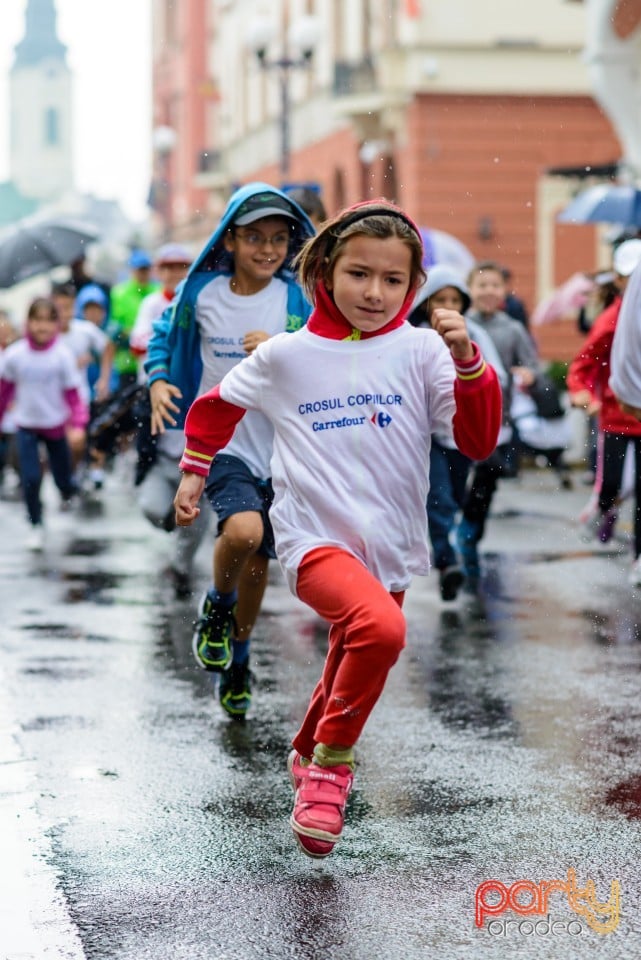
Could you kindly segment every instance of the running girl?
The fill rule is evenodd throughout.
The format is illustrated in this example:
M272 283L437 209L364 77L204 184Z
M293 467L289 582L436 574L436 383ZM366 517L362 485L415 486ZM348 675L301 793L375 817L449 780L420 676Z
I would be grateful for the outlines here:
M44 544L43 509L40 494L42 475L39 453L40 445L45 446L53 479L66 505L77 491L73 480L70 448L68 440L83 431L88 419L88 410L79 393L80 377L73 354L60 338L60 322L54 305L49 299L37 298L28 309L25 337L10 345L5 351L0 390L0 419L14 398L13 414L17 427L17 448L22 489L32 529L28 548L42 551Z
M501 394L496 375L469 338L463 317L453 310L435 310L432 330L416 329L404 321L423 276L421 234L406 214L384 200L356 205L330 221L304 247L298 260L301 281L315 308L305 329L269 339L226 375L219 385L194 402L187 417L183 475L175 500L177 523L188 524L194 520L212 457L228 440L247 409L260 410L274 423L273 481L275 496L271 513L277 553L292 591L331 624L327 659L287 763L296 794L291 826L301 849L310 857L327 857L342 834L346 803L353 783L354 747L405 643L406 625L400 606L413 574L427 574L429 565L425 503L431 433L453 431L459 450L476 460L487 458L495 446L501 419ZM315 431L306 406L328 398L354 399L344 427ZM383 405L380 397L398 397L400 402Z

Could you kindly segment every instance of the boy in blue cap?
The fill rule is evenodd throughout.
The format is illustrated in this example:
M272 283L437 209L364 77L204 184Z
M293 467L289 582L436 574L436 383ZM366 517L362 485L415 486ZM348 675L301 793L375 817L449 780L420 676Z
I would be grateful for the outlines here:
M224 374L265 340L276 334L299 329L312 311L291 271L292 260L315 229L301 207L283 192L265 183L251 183L233 193L217 228L197 258L172 303L155 326L145 367L150 382L152 433L165 433L168 427L182 436L183 420L194 399L214 386ZM249 640L265 591L269 558L276 557L268 512L273 496L270 475L273 429L262 413L249 412L228 446L214 459L205 492L218 518L218 536L214 547L212 585L202 599L193 637L193 652L200 667L220 675L219 700L231 717L244 718L250 704Z

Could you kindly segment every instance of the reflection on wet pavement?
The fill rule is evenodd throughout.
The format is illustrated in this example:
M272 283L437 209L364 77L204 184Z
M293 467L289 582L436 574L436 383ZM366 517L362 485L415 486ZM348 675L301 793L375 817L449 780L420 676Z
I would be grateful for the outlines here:
M110 542L106 539L88 538L78 538L71 539L67 547L66 552L67 556L78 556L91 557L101 555L107 552L110 546Z
M196 600L176 602L159 572L158 558L133 514L99 515L95 536L72 537L42 584L43 597L29 593L13 608L5 655L15 658L14 698L25 755L37 758L40 811L48 824L54 863L88 958L294 960L407 960L500 957L625 959L639 956L634 933L596 934L584 924L580 937L529 937L514 930L496 937L474 926L474 891L484 881L563 879L572 867L583 882L592 877L604 900L614 878L621 881L623 919L631 924L641 900L636 853L641 802L641 694L640 600L626 587L620 553L580 548L575 534L547 515L547 499L541 509L503 511L497 529L505 539L488 542L481 592L443 607L433 582L419 582L407 597L408 643L359 745L356 781L343 839L330 859L315 865L296 849L288 823L293 794L284 768L289 745L324 660L327 627L294 601L274 571L253 644L256 704L245 724L230 723L217 706L213 679L192 662L191 635ZM549 912L561 921L576 916L556 894Z
M641 774L633 777L628 780L618 784L607 792L605 802L621 811L629 820L637 820L641 819Z

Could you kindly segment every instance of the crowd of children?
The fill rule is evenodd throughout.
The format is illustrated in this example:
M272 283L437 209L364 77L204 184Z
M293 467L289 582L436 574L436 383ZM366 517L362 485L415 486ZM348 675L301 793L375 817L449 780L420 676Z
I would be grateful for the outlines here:
M43 452L65 508L84 490L102 487L105 467L127 441L137 447L135 483L141 513L174 540L168 576L179 599L192 601L195 553L208 534L210 509L215 516L210 582L198 604L191 642L196 663L213 676L221 706L232 718L244 718L252 703L251 641L267 583L269 560L278 558L291 591L329 624L328 656L289 755L288 770L296 794L290 824L299 847L310 857L325 858L339 841L354 774L354 747L405 643L403 598L412 578L436 567L442 600L453 601L462 587L474 591L483 575L479 547L499 480L516 475L519 451L540 452L560 471L569 440L567 418L539 362L524 310L506 284L506 269L493 261L478 262L466 278L444 264L425 270L421 233L406 212L383 199L355 205L328 220L318 196L252 182L234 192L213 234L195 258L183 244L167 243L152 257L137 249L129 257L130 277L109 292L97 283L59 283L30 306L23 332L0 314L0 475L12 463L17 466L34 550L44 549ZM605 543L615 527L625 452L632 441L636 458L641 448L641 392L626 400L625 387L635 376L618 370L628 414L622 412L608 383L610 356L625 287L641 258L641 240L630 240L613 255L617 294L611 306L596 319L567 379L572 402L599 414L598 492L592 530ZM633 585L641 586L641 474L636 469Z

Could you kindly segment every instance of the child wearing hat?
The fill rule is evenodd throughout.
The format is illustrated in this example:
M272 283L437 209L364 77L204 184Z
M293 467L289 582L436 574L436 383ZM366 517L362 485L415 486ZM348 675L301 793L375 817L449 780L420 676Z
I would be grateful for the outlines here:
M613 535L618 513L618 501L622 485L624 461L629 444L634 448L634 482L635 504L633 530L633 564L629 574L629 583L636 588L641 587L641 422L621 408L610 383L610 364L613 345L628 281L641 262L641 239L634 238L625 241L616 248L613 255L613 267L619 294L608 308L597 317L580 351L569 366L567 377L568 392L573 405L598 414L599 442L596 485L597 511L589 521L589 532L602 543L607 543ZM634 347L628 342L625 348L630 352Z
M158 284L151 278L152 260L147 251L136 249L131 252L128 262L130 273L129 278L113 287L111 292L110 317L110 331L116 345L114 364L119 376L119 388L121 389L136 381L139 360L130 348L130 336L142 302L148 295L158 289Z
M71 454L67 437L69 430L83 431L89 415L80 392L80 375L74 356L61 339L58 312L50 299L40 297L33 301L28 310L24 337L11 344L4 353L0 391L0 421L11 402L17 429L17 446L21 486L31 530L27 545L29 549L40 551L44 548L44 515L41 494L43 475L40 449L45 448L52 478L61 495L63 505L68 504L77 491L72 472Z
M434 565L439 575L439 587L442 600L449 601L456 599L465 577L453 540L456 518L463 505L468 475L472 461L458 450L452 436L436 434L432 436L430 462L430 486L427 501L428 527ZM471 301L466 283L456 270L445 264L430 266L426 282L418 290L408 320L415 326L431 327L434 310L441 308L454 310L464 315L469 308ZM504 368L492 340L478 324L466 319L467 332L496 372L501 383L506 379Z
M161 286L144 298L140 305L134 326L131 332L130 341L131 351L138 357L140 382L146 382L144 363L154 321L159 318L173 299L178 285L186 276L193 259L191 252L181 243L167 243L159 248L154 259L155 273Z
M315 229L301 207L283 192L265 183L250 183L233 193L219 224L191 267L173 302L154 326L145 367L150 383L152 433L171 435L177 446L185 443L182 430L186 414L195 398L213 387L224 375L271 336L303 327L311 309L291 269L292 260ZM204 492L218 518L211 584L201 601L192 642L195 659L202 668L220 676L219 698L223 708L231 717L244 718L251 703L249 659L250 638L266 586L269 559L275 557L272 529L268 514L272 500L271 467L273 428L263 413L249 412L230 443L215 457Z

